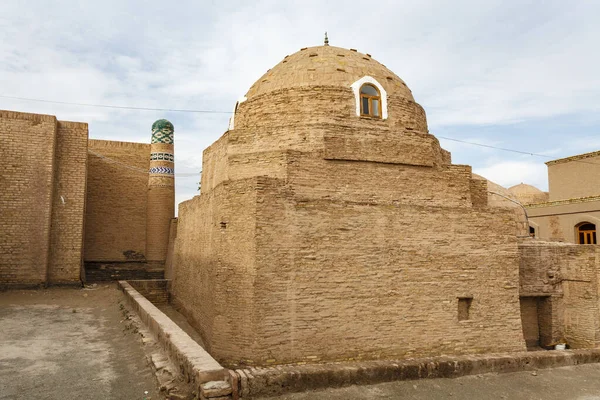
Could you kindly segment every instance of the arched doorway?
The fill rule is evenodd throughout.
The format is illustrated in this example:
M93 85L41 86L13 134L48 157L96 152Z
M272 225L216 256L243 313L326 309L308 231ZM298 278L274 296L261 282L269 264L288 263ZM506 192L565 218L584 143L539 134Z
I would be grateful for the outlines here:
M579 244L597 244L596 233L596 225L588 222L583 222L576 226L577 239Z

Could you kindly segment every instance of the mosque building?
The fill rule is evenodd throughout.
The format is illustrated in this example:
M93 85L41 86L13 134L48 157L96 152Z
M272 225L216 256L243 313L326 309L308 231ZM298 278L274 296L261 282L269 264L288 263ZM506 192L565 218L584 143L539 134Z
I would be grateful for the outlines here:
M164 119L153 123L151 144L88 140L87 124L58 121L52 116L0 111L1 154L9 162L2 176L0 248L0 285L56 284L98 279L169 278L172 303L198 331L211 355L227 367L344 360L393 359L422 356L521 351L567 342L573 349L600 345L599 258L595 238L582 223L596 224L591 209L581 221L546 218L544 212L559 210L566 216L574 205L591 208L597 194L578 187L588 183L571 168L571 161L550 163L550 196L521 185L508 190L472 173L471 166L452 164L451 156L428 129L426 115L403 80L369 54L326 44L300 49L265 73L236 105L227 131L203 153L202 193L180 204L178 218L174 220L174 184L173 125ZM585 233L584 246L563 232L564 242L556 241L561 223Z

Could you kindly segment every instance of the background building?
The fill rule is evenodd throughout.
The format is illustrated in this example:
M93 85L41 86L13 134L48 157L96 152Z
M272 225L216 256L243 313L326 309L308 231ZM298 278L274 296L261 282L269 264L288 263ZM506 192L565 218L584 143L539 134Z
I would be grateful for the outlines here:
M0 208L0 286L79 283L86 280L100 280L139 277L163 277L170 220L174 215L173 186L160 188L168 194L154 201L154 209L163 215L158 223L149 224L148 205L153 200L149 193L149 171L151 160L151 144L88 140L88 128L86 123L59 121L54 116L4 111L0 111L0 153L6 163L1 175ZM154 235L154 243L165 241L158 256L148 259L148 235ZM158 179L173 181L173 175L167 169L159 170ZM153 174L150 179L156 179L157 174Z
M547 162L548 172L549 192L545 193L532 186L523 184L515 186L509 189L526 207L532 234L543 240L558 241L581 244L597 244L596 231L597 227L600 223L600 152L592 152Z

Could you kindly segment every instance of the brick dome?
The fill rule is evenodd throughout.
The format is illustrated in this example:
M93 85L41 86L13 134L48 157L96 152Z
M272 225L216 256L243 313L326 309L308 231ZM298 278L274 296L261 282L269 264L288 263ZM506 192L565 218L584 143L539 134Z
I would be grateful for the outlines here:
M370 55L351 50L330 46L308 47L286 57L251 86L244 98L236 106L234 115L230 123L229 130L250 128L273 129L279 126L293 126L297 128L309 125L352 125L359 129L401 131L406 129L428 133L425 111L416 103L410 90L404 81L382 64L374 60ZM376 87L380 98L375 97L381 115L364 115L359 96L359 92L365 83Z
M533 186L528 184L521 183L517 185L513 186L508 189L522 204L529 204L541 202L544 202L548 200L548 194Z
M409 100L414 101L412 94L404 81L382 64L373 59L369 54L364 54L357 51L331 46L318 46L303 49L285 58L278 64L264 74L248 91L246 95L248 99L258 95L282 89L311 86L335 86L348 87L358 80L365 76L370 76L378 81L384 88L389 96L398 95Z

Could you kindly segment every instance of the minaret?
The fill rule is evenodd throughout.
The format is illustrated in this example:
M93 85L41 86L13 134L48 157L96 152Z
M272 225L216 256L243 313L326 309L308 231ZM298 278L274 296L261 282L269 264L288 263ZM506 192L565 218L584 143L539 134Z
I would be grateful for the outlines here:
M174 173L174 128L172 123L164 119L159 119L152 126L152 133L148 187L147 204L146 251L146 261L166 261L169 236L170 220L174 218L175 204Z

